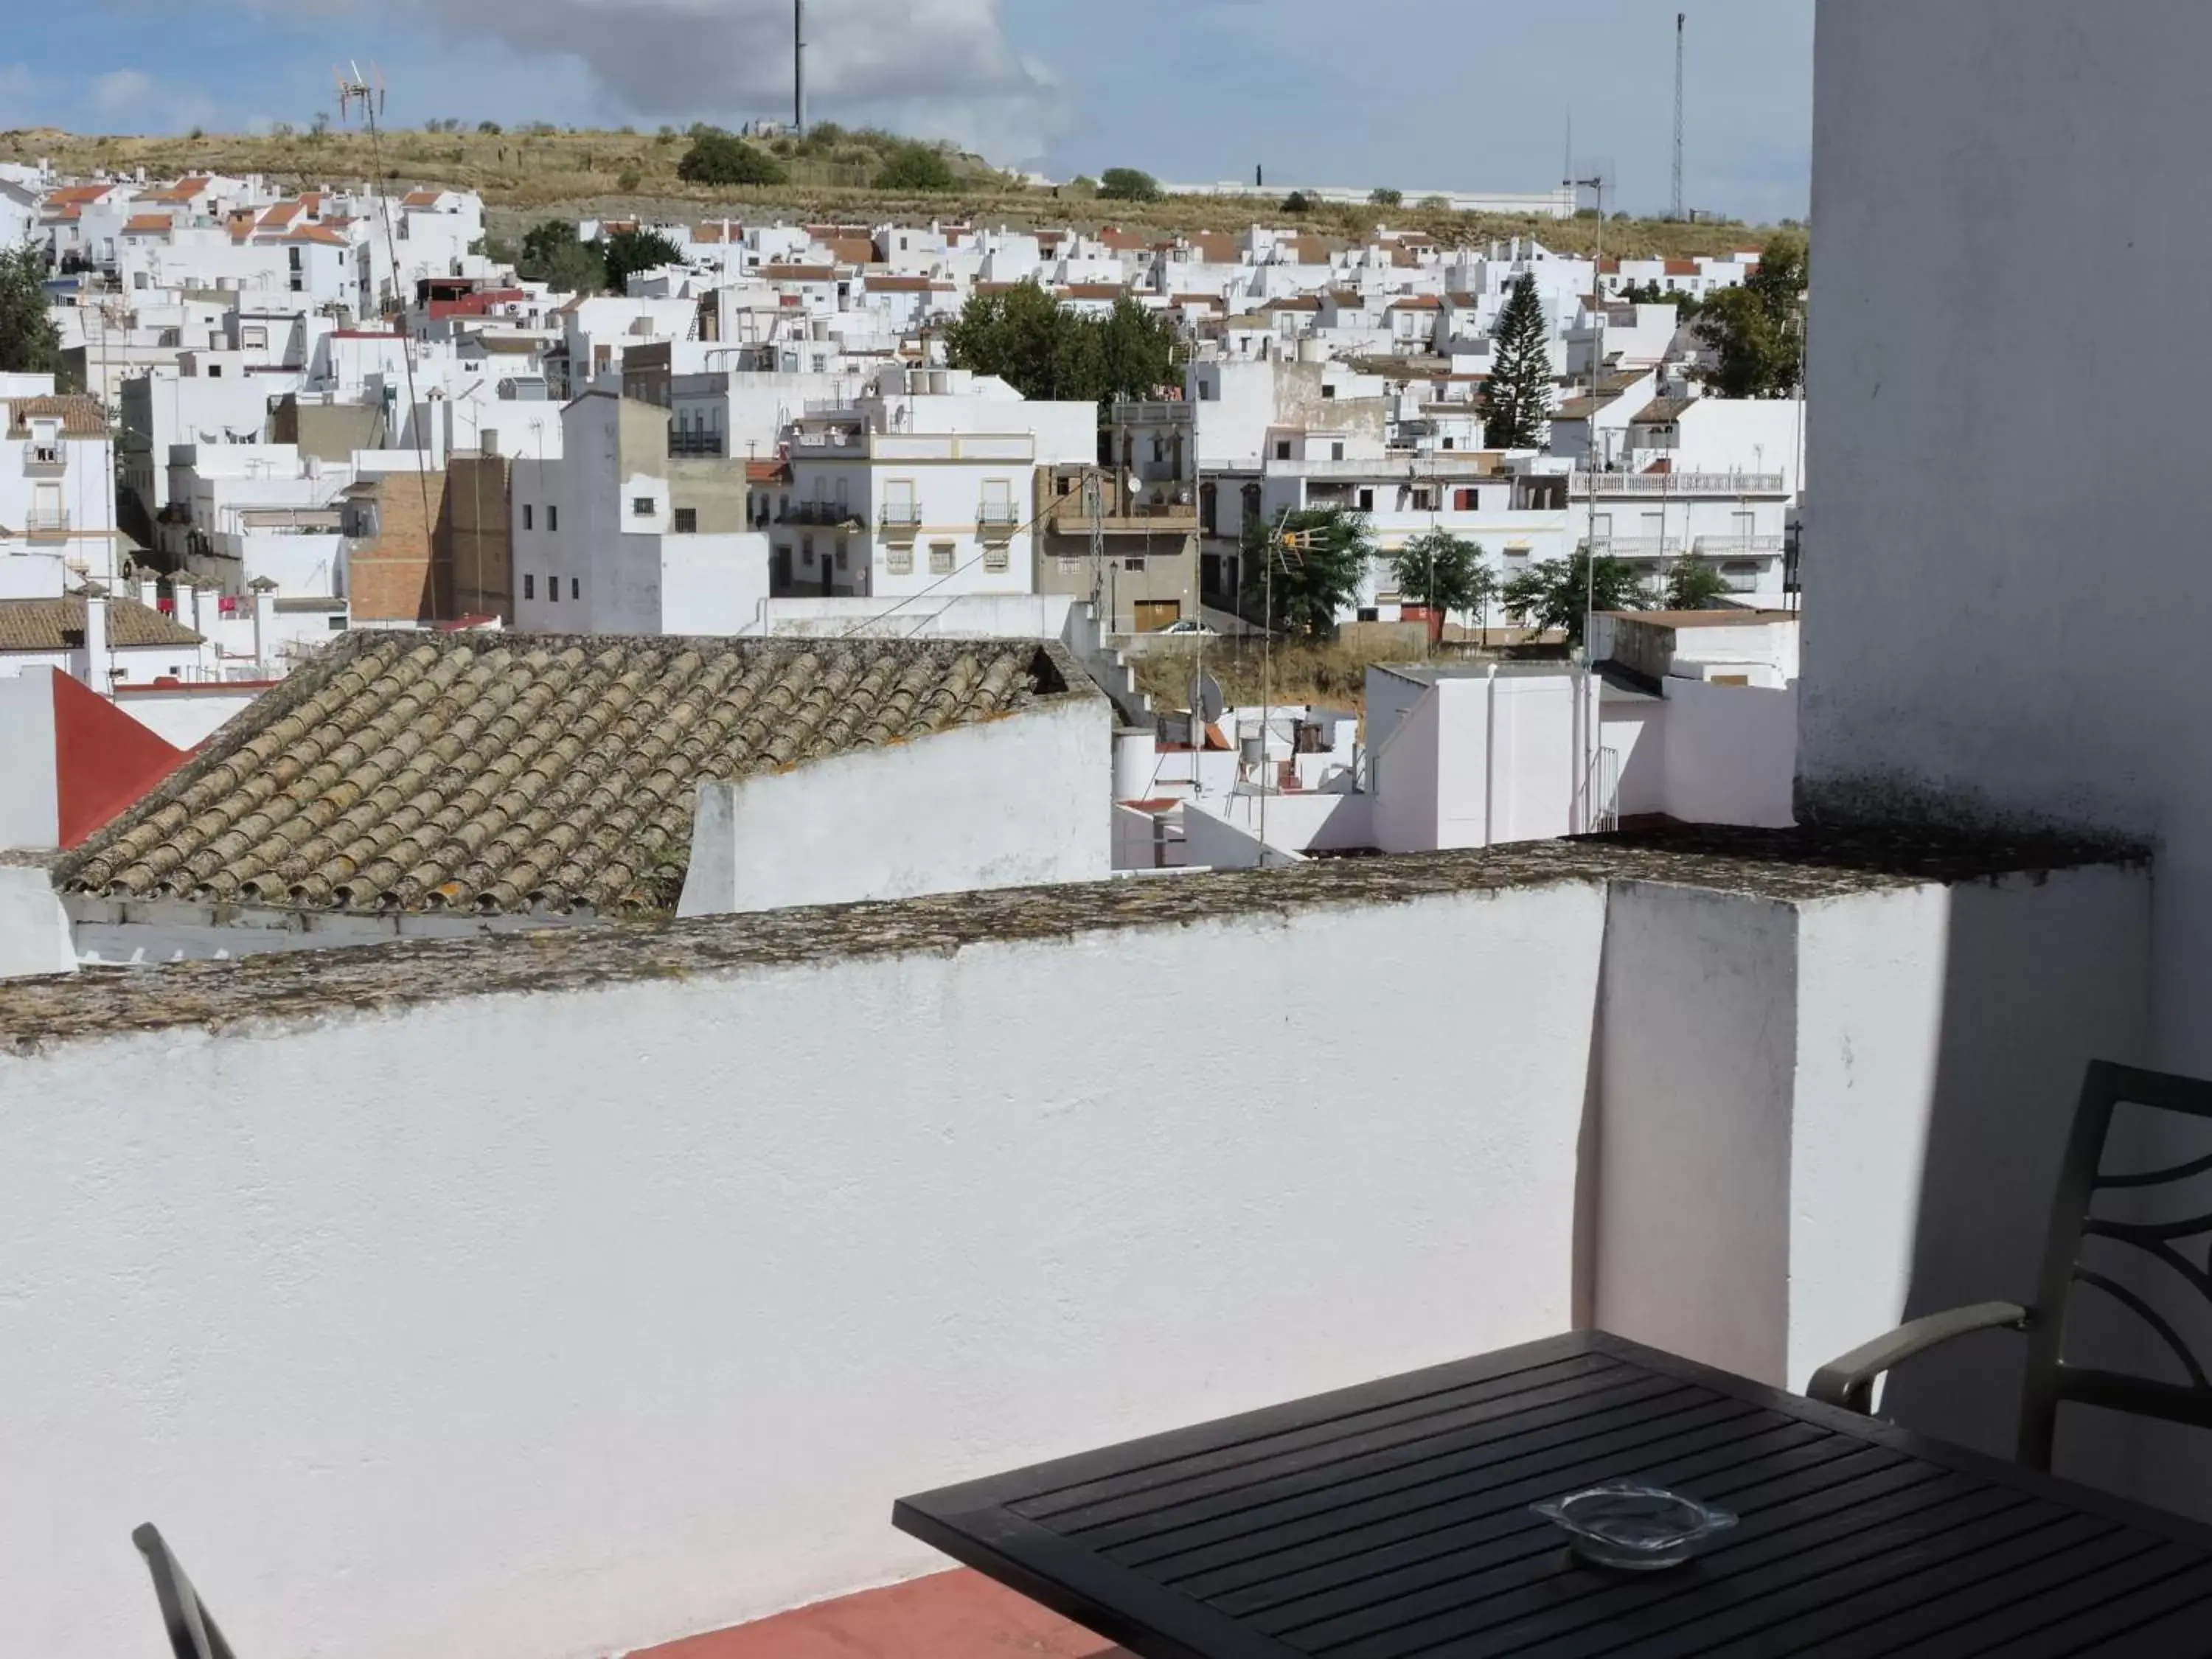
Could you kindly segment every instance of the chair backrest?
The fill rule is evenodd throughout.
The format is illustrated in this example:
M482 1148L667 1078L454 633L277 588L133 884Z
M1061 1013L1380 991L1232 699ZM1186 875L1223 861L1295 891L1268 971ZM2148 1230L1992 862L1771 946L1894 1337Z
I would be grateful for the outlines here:
M156 1528L150 1522L133 1529L132 1540L146 1559L154 1583L174 1659L236 1659L234 1655Z
M2124 1193L2119 1202L2164 1207L2193 1198L2186 1184L2212 1171L2212 1152L2136 1174L2104 1172L2117 1110L2123 1104L2212 1125L2212 1082L2094 1061L2087 1069L2056 1199L2030 1340L2019 1451L2022 1464L2049 1469L2058 1407L2071 1402L2212 1429L2212 1380L2183 1333L2148 1295L2084 1260L2093 1241L2110 1241L2162 1266L2166 1289L2212 1304L2212 1272L2182 1252L2181 1242L2212 1237L2212 1212L2146 1219L2097 1213L2100 1196ZM2076 1286L2087 1286L2126 1310L2170 1351L2190 1381L2182 1383L2069 1364L2063 1357Z

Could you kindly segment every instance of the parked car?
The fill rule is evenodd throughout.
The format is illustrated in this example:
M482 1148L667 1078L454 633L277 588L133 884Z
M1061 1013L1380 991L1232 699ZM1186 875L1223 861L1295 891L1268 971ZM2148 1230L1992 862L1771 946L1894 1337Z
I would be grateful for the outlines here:
M1218 637L1218 630L1199 619L1183 618L1158 631L1166 635L1189 635Z

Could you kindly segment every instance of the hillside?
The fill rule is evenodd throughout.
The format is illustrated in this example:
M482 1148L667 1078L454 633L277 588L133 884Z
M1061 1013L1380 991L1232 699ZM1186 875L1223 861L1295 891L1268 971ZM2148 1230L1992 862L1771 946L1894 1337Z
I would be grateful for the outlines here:
M769 187L708 187L684 183L676 172L689 140L676 131L521 130L483 132L472 126L452 131L401 131L384 134L381 158L395 185L470 188L484 197L495 234L509 239L541 217L756 218L765 216L862 222L935 218L999 225L1095 228L1106 222L1167 236L1201 229L1234 230L1256 220L1286 222L1279 209L1242 198L1184 197L1149 204L1107 202L1030 187L975 155L950 155L960 187L946 194L886 193L869 189L885 146L900 142L882 133L838 133L826 144L814 136L783 157L793 182ZM335 128L325 133L206 134L195 137L76 135L49 129L0 131L0 161L32 161L44 157L72 175L144 167L151 177L200 170L264 174L289 185L362 181L376 172L366 134ZM1365 238L1378 222L1426 233L1449 246L1533 233L1558 252L1590 252L1598 227L1592 222L1457 214L1408 203L1397 209L1316 207L1296 222L1340 241ZM1761 233L1739 226L1616 220L1604 227L1606 252L1628 258L1715 255L1764 241Z

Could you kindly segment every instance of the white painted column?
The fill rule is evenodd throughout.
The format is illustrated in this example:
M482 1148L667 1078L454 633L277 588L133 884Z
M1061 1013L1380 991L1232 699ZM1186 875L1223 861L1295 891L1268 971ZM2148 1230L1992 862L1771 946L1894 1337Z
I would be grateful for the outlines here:
M112 664L108 645L108 596L106 587L95 581L88 581L81 591L85 605L84 639L87 664L84 683L100 696L109 695L112 687Z

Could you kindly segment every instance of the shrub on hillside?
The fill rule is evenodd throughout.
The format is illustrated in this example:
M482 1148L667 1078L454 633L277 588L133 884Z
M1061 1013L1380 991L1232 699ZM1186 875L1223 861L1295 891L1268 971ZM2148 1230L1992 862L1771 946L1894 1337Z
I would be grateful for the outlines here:
M772 157L728 133L711 129L696 133L678 167L678 177L689 182L722 185L769 185L784 183L788 176L785 168Z

